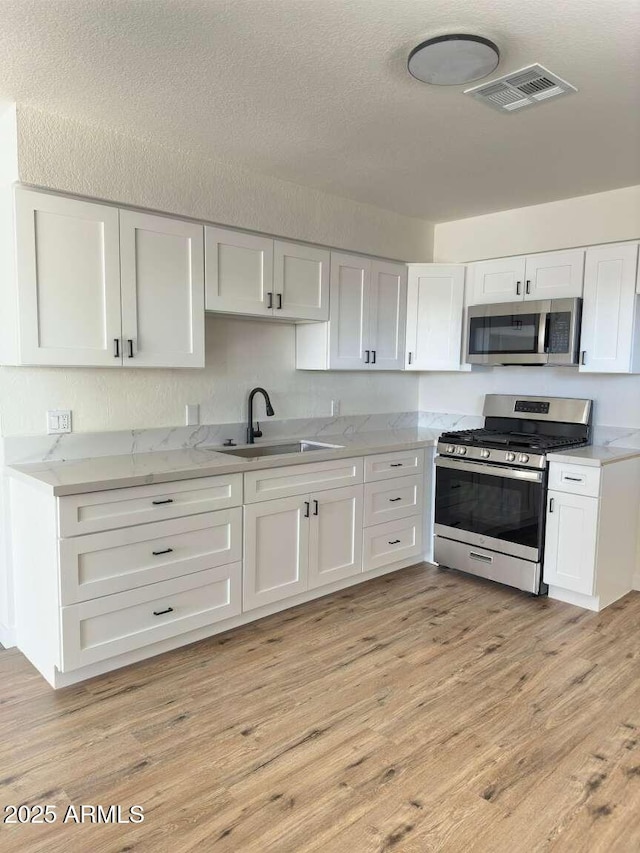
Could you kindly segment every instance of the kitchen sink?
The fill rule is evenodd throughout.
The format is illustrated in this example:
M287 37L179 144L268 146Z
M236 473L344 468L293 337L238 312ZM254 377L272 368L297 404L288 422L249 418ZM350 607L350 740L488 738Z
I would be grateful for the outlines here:
M337 449L342 449L342 446L302 440L297 442L266 445L254 445L243 447L224 448L217 451L229 455L247 458L256 458L275 455L303 453L314 451Z

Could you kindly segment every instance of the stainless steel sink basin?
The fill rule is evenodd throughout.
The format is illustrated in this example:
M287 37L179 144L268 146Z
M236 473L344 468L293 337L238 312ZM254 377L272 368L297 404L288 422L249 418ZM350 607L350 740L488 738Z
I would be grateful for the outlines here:
M340 449L343 447L339 445L326 444L304 440L289 443L262 445L257 444L245 447L220 449L218 452L235 456L250 458L256 458L266 456L289 454L304 453L312 451L316 451L336 449Z

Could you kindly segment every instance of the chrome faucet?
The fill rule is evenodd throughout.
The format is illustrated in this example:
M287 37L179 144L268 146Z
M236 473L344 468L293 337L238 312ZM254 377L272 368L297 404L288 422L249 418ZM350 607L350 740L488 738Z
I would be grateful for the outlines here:
M267 391L261 387L256 387L249 393L248 408L248 416L247 439L247 444L253 444L255 439L263 436L260 430L260 425L258 421L255 430L253 424L253 402L255 394L260 393L264 396L266 408L266 415L270 417L275 414Z

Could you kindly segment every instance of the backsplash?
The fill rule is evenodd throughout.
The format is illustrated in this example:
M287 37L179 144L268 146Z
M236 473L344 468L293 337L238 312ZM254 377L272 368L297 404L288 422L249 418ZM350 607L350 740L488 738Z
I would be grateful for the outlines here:
M93 457L221 446L229 438L237 444L246 444L246 422L237 422L196 426L88 433L74 433L51 436L12 436L2 439L5 464L18 464L32 462L73 460ZM482 416L439 412L414 412L406 412L275 420L264 419L260 422L264 441L291 437L318 438L378 430L401 429L416 427L437 430L454 429L470 429L483 426ZM608 446L640 448L640 429L595 425L592 443Z

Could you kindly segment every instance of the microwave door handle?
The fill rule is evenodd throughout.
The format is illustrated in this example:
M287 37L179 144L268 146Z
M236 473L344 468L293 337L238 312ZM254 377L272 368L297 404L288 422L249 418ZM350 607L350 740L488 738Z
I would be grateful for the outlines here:
M548 321L550 311L546 309L540 311L539 315L538 338L538 355L545 357L540 360L548 363L547 338L547 319Z
M544 352L548 354L550 350L550 336L551 316L551 312L545 314L544 334L543 343L544 348Z

